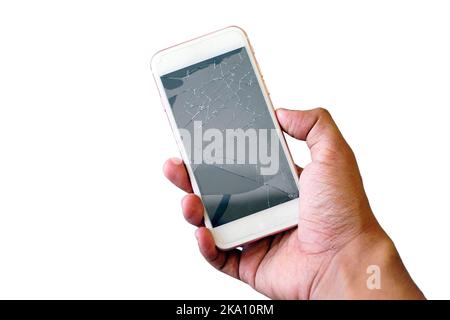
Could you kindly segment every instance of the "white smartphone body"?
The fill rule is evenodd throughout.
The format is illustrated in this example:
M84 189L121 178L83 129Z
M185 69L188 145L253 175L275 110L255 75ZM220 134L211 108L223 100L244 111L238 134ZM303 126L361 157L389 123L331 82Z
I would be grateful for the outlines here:
M295 226L298 221L298 179L295 167L275 115L272 104L246 33L241 28L232 26L157 52L152 58L151 67L162 102L188 173L195 194L199 195L205 207L204 219L206 227L211 229L217 248L230 249Z

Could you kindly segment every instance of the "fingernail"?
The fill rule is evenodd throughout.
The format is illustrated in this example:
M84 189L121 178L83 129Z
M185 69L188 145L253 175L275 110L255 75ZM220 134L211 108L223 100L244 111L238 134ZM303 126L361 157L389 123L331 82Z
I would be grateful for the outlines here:
M170 158L170 160L173 164L178 165L182 164L182 160L178 158L174 157L172 158Z
M277 115L284 114L287 110L283 108L280 108L276 110Z
M199 232L200 229L196 229L195 234L196 239L199 240L199 234L200 230Z

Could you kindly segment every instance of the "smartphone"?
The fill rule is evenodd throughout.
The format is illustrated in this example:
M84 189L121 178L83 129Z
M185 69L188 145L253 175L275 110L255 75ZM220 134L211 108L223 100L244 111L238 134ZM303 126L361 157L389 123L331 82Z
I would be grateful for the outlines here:
M297 225L298 219L298 176L278 122L266 87L251 45L245 32L239 27L231 26L157 52L152 58L151 67L162 102L188 173L195 194L199 195L205 208L204 217L205 225L211 230L217 247L224 249L231 249Z

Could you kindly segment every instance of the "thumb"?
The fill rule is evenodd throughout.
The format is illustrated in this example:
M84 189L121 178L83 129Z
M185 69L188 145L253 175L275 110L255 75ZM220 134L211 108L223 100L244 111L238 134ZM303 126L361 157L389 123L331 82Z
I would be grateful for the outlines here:
M338 159L342 154L349 153L350 149L331 116L327 110L322 108L315 109L302 111L298 110L294 110L280 109L276 110L276 114L281 127L286 133L295 138L306 142L311 152L312 161L320 161L327 162Z

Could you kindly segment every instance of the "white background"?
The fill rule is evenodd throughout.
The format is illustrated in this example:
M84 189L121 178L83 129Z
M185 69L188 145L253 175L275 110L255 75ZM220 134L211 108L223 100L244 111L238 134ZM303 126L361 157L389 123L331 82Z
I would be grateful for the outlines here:
M149 69L150 58L155 51L205 33L233 24L243 27L249 35L275 105L303 109L320 106L328 108L356 153L373 210L382 225L394 240L412 277L429 298L449 298L450 242L449 166L450 50L450 7L443 1L257 1L170 1L1 1L0 6L0 298L265 298L245 285L215 271L201 259L193 235L194 229L182 220L179 203L182 193L164 179L161 170L164 159L179 155ZM289 140L295 158L301 165L309 160L304 144Z

